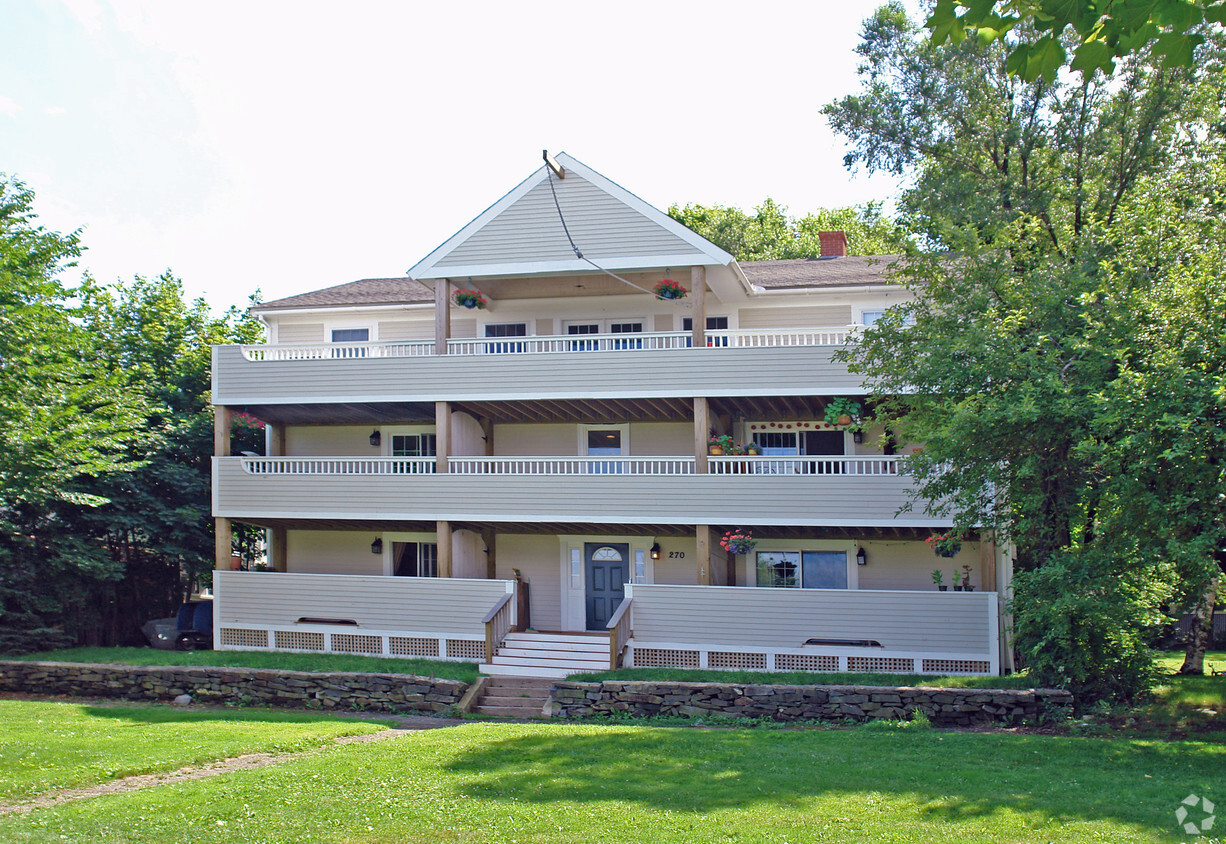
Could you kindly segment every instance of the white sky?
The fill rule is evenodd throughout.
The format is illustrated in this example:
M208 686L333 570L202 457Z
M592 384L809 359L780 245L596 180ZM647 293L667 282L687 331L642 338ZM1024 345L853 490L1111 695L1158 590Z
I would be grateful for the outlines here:
M398 276L539 166L541 149L567 152L659 208L690 202L751 208L770 195L795 214L894 196L895 184L884 177L853 176L842 167L843 148L818 113L823 103L855 91L859 25L877 3L822 0L580 3L498 2L358 2L12 0L0 7L0 171L15 175L35 191L42 224L61 232L83 227L83 267L104 281L171 270L216 309L242 303L258 287L269 300L362 278Z

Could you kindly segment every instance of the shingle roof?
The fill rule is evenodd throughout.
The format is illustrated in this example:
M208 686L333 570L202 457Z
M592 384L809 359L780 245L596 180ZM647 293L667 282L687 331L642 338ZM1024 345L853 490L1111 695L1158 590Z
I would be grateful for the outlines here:
M740 266L750 283L769 289L849 286L887 283L889 267L902 256L886 255L742 262ZM422 284L406 277L365 279L260 304L253 309L257 311L338 306L421 304L433 302L433 292Z
M433 303L434 293L422 284L408 277L364 279L264 303L254 307L254 311L337 306L412 304L421 303Z
M897 255L855 256L743 262L739 264L749 283L769 289L883 284L889 282L889 268L903 256Z

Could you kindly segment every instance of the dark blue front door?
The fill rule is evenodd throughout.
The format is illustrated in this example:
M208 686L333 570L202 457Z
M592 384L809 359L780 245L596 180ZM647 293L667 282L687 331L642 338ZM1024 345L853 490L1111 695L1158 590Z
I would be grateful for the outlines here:
M585 543L586 586L586 629L604 631L609 620L624 598L624 585L627 581L629 552L629 545L624 543Z

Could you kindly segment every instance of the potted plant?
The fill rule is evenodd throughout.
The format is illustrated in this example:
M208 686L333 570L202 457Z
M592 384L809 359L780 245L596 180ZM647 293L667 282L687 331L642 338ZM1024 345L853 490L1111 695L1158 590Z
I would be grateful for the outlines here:
M968 564L962 567L963 571L962 578L962 590L966 592L973 592L975 588L971 585L970 578L972 567Z
M963 587L959 581L959 571L955 568L952 572L953 591L958 592L963 591Z
M829 425L851 425L860 414L861 407L859 403L844 397L835 397L826 405L824 413L824 421Z
M733 530L725 533L722 538L720 544L725 550L735 554L745 554L749 553L756 547L757 541L753 539L751 532L742 530Z
M931 575L932 579L934 583L940 591L948 591L948 586L943 583L943 572L939 569L933 569Z
M456 304L469 309L485 309L489 303L479 291L462 289L455 292L454 299Z
M709 440L709 453L712 455L720 455L729 453L733 445L733 438L728 435L723 435L719 436L712 436Z
M930 547L937 556L951 558L960 552L962 536L953 534L934 534L925 539L926 544ZM958 579L956 571L953 583L957 584Z
M759 444L756 442L752 441L745 444L744 448L747 455L752 456L758 456L761 452Z
M687 289L677 282L666 278L657 283L653 289L657 299L662 300L678 300L683 298L689 293Z

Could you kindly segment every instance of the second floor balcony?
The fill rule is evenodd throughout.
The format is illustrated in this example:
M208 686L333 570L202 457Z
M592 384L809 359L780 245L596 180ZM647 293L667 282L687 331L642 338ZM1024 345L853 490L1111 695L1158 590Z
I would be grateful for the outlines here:
M214 515L269 523L285 519L369 521L575 522L619 524L715 524L853 527L945 527L949 522L918 512L902 512L911 478L899 471L898 458L887 456L708 457L707 472L701 472L694 457L450 457L443 465L431 458L282 457L218 457L213 461Z
M628 398L641 397L816 395L860 392L860 380L833 358L854 336L854 329L836 328L708 331L704 345L696 348L689 332L670 332L577 336L538 336L448 340L445 353L432 341L383 342L214 347L213 359L213 401L219 405L263 406L296 404Z

